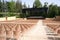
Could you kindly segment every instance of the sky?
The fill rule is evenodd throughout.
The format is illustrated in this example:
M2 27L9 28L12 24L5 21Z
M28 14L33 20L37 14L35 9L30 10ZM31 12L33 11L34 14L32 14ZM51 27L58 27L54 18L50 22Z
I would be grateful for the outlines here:
M58 4L56 5L60 6L60 0L41 0L39 1L43 4L41 5L44 5L44 2L48 2L48 5L52 3L54 4ZM33 4L33 2L36 0L21 0L23 5L25 2L28 7L29 4L31 8ZM6 0L4 1L8 1L10 0ZM15 1L17 0L13 0Z

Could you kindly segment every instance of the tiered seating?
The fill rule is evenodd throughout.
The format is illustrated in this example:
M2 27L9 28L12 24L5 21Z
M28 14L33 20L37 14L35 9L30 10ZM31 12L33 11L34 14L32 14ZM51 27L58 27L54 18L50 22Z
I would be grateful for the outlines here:
M42 21L44 22L44 25L47 25L46 30L47 28L46 32L47 30L47 36L49 40L60 40L60 32L58 32L58 29L60 31L60 22L59 21L47 20Z
M60 35L60 22L56 21L58 22L54 21L44 21L44 23L56 33Z
M0 22L0 34L1 35L4 37L8 39L8 40L14 38L12 39L17 39L18 40L20 36L21 37L23 34L23 33L27 31L35 25L38 21L36 20L16 20L12 21L8 21ZM1 36L0 36L0 40L1 38ZM3 36L4 34L5 36ZM4 40L5 40L5 39L4 38Z
M6 32L4 27L1 23L0 26L0 40L5 40L6 34ZM3 27L2 28L2 26L3 26Z
M54 32L55 30L56 34L58 32L56 32L59 27L60 29L59 25L47 24L47 26L51 28L51 30L52 28Z

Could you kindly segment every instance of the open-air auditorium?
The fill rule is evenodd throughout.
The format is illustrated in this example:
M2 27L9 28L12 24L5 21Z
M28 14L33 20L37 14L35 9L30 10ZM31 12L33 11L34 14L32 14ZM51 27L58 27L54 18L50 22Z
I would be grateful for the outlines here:
M28 18L26 20L22 18L21 18L14 20L10 20L0 21L0 40L60 40L60 21L56 21L58 22L51 20L47 20L45 19L47 14L45 15L42 15L43 12L46 12L47 13L47 8L26 8L28 9L23 9L22 12L26 15L22 15L25 17L23 18ZM28 13L31 15L27 16L27 14ZM40 20L43 19L45 20ZM36 13L37 13L37 14L36 15Z
M60 22L55 22L54 20L54 22L50 20L49 21L47 20L48 21L44 20L40 20L36 19L38 20L33 19L35 20L29 19L30 20L17 19L19 20L6 21L4 21L0 22L0 40L30 40L28 39L33 40L60 40L60 23L59 25ZM43 35L44 35L44 36L43 37Z

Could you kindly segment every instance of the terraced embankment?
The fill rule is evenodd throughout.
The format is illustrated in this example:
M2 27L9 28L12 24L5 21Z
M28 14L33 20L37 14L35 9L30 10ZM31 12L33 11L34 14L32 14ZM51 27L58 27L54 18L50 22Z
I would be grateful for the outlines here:
M45 20L43 21L44 25L48 26L46 28L47 34L49 39L54 40L60 40L60 21L49 20Z

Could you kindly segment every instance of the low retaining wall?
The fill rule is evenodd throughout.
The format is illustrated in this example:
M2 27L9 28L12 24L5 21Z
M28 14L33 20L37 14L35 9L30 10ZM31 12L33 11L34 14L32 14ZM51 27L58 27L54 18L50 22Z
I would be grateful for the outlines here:
M54 18L46 18L46 20L54 20Z
M14 16L12 17L7 17L7 20L16 20L16 17Z
M5 21L6 19L7 18L4 17L0 18L0 21Z
M0 18L0 21L12 20L16 20L16 17L14 16L12 17L6 17L8 18L4 17Z
M55 18L56 21L60 21L60 16L56 16L56 20Z
M56 18L46 18L46 20L51 20L56 21L60 21L60 16L56 16Z

